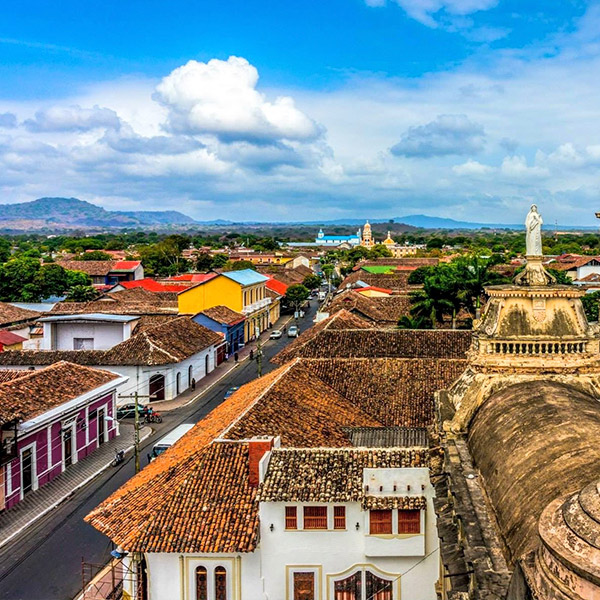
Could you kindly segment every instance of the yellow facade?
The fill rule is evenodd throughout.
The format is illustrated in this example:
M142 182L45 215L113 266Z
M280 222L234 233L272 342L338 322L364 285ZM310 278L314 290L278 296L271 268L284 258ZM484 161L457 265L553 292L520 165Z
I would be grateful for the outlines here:
M380 291L372 289L363 289L357 288L355 291L366 297L387 297L391 295L391 293L387 292Z
M196 314L211 307L223 305L235 311L246 315L245 332L245 342L251 340L255 335L257 326L260 332L266 330L270 321L269 312L270 304L258 307L254 311L250 308L266 298L266 287L264 282L245 286L222 275L218 275L212 279L183 291L178 294L178 310L180 314Z

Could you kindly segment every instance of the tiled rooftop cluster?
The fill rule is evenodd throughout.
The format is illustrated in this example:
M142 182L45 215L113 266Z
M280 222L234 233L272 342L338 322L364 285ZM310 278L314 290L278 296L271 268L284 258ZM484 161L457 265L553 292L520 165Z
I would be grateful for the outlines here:
M395 271L391 273L370 273L361 269L352 272L343 280L338 289L345 289L349 283L351 285L361 281L371 286L390 289L394 291L405 291L417 288L408 284L408 278L411 271Z
M322 329L318 334L305 337L301 336L290 345L277 354L274 360L280 364L297 357L316 358L332 357L337 358L465 358L471 343L472 333L466 330L414 330L356 329L338 330Z
M58 362L46 368L35 371L21 371L21 377L13 371L8 371L11 375L3 375L0 384L0 423L7 422L14 419L25 420L31 419L53 408L80 396L119 377L115 374L107 371L90 368L65 362Z
M202 314L203 314L217 322L222 324L231 325L238 323L244 319L244 315L222 305L218 305L204 310Z
M386 468L429 467L429 452L425 449L374 449L354 448L332 449L325 448L303 449L273 449L270 459L267 474L259 489L258 500L269 502L337 502L362 501L368 494L363 482L363 469L368 468Z
M439 390L448 388L462 373L466 367L466 361L462 359L341 359L323 359L303 360L308 368L315 373L317 377L353 404L386 426L419 427L426 427L432 424L434 419L434 393Z
M333 314L340 310L345 310L356 313L368 320L383 325L396 325L398 321L401 317L410 315L411 302L409 295L399 294L393 295L386 297L368 297L354 290L348 290L337 296L333 300L327 308L328 311Z
M56 263L66 269L76 271L81 271L93 276L104 276L112 272L120 271L125 272L133 271L140 265L139 261L104 260L91 260L87 261L75 260L57 260Z
M39 350L14 350L0 353L0 365L47 365L62 360L87 365L136 365L140 364L159 365L179 362L214 344L218 344L223 341L222 336L192 321L186 316L169 320L161 324L144 328L140 331L135 328L132 337L114 346L108 350L67 350L63 351Z
M3 327L15 323L30 321L34 320L40 316L39 312L18 307L11 304L10 303L0 302L0 327Z

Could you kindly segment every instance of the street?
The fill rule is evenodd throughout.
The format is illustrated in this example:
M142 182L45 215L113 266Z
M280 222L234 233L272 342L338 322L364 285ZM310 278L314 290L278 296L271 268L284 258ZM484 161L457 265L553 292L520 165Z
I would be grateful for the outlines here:
M87 485L79 490L68 500L26 530L20 538L0 549L0 600L71 600L80 592L82 587L81 566L82 557L87 562L100 565L106 563L113 546L109 540L83 521L84 516L125 482L134 475L134 458L129 452L124 463L116 468L109 468ZM164 414L163 424L153 426L155 433L142 443L140 453L142 466L146 465L146 456L155 442L180 423L197 423L221 402L228 388L245 384L257 376L257 360L247 360L228 374L191 405ZM292 340L285 335L278 340L269 340L263 346L263 375L277 367L270 362L271 358ZM313 300L309 311L299 322L301 332L310 327L317 308L317 302Z

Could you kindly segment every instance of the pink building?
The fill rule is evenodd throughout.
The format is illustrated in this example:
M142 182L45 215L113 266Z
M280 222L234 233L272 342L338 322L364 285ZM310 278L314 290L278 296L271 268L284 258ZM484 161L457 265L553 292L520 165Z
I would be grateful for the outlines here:
M11 508L28 494L45 484L77 462L84 459L103 444L118 435L118 426L115 418L116 388L128 379L111 372L61 361L40 370L0 370L0 510Z

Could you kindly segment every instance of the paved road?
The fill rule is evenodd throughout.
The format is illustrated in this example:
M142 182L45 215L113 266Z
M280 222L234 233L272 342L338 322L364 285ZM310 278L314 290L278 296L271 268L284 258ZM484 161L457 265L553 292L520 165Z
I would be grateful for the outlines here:
M83 521L83 517L134 474L134 458L130 457L120 468L110 468L25 532L25 536L0 549L0 600L71 600L81 589L81 566L82 556L88 563L105 564L113 547L107 538ZM181 423L197 422L223 401L224 392L230 387L243 385L256 377L257 373L256 361L246 361L224 378L193 404L165 415L164 422L156 428L156 432L141 447L142 466L146 456L157 439ZM264 345L263 374L277 367L268 361L291 340L285 336L279 340L271 340ZM310 312L299 322L301 331L311 326L317 303L313 300Z

